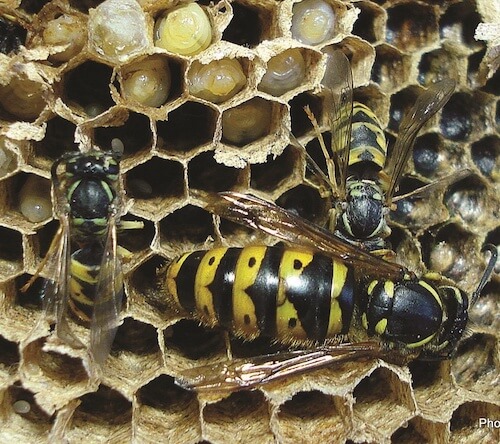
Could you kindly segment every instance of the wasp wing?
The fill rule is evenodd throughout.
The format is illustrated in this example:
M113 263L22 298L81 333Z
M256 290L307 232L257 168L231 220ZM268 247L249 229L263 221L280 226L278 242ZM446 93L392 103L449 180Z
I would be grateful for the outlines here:
M254 196L235 192L223 192L216 194L210 194L204 198L208 210L219 216L272 235L282 240L327 254L353 266L375 275L391 277L400 277L405 274L405 268L397 264L385 261L359 249L339 238L329 231L322 228L301 217L286 210L274 204Z
M419 197L419 198L430 194L438 190L441 190L456 182L473 174L472 170L468 169L462 169L446 176L442 177L431 183L418 188L406 194L400 195L393 197L392 202L397 202L397 201L409 198Z
M355 360L375 358L382 358L392 355L390 351L384 349L379 342L361 342L359 343L348 343L317 348L313 350L301 350L285 352L279 352L272 354L259 356L249 359L235 359L216 364L192 368L184 371L175 379L175 383L183 388L200 392L221 391L236 391L246 389L253 389L269 383L281 380L291 375L295 375L326 367L336 363Z
M124 292L123 287L123 278L120 259L117 252L117 216L110 216L108 223L106 238L99 273L94 302L93 313L90 329L90 350L94 359L97 364L102 364L106 359L109 354L117 329L120 324L120 316Z
M334 163L337 167L338 171L335 172L335 183L337 187L337 194L341 199L345 199L346 191L347 172L349 161L351 138L353 103L353 83L352 72L349 60L341 50L337 50L332 53L327 53L327 61L326 70L322 82L326 89L327 93L326 99L327 115L330 127L331 135L331 153Z
M400 125L399 134L389 159L385 172L389 178L389 182L385 196L388 207L391 205L393 196L397 189L406 164L411 154L416 137L418 133L425 123L433 116L447 103L454 91L456 83L453 79L445 79L431 85L418 97L414 105L409 112L405 114Z

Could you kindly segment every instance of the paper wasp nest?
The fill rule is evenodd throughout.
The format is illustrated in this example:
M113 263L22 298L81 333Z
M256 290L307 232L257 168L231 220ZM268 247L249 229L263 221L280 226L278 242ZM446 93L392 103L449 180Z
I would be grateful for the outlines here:
M459 84L449 103L420 134L401 189L406 192L462 167L474 173L431 198L407 203L398 209L391 240L401 262L418 271L424 266L443 273L469 292L474 288L485 261L479 251L484 242L500 244L499 206L500 110L498 72L492 71L495 40L478 41L473 38L477 25L496 21L488 1L352 1L241 0L191 3L174 1L6 0L0 7L0 420L1 442L62 442L250 442L499 442L498 429L479 427L479 418L500 419L498 323L500 279L494 276L470 316L476 325L451 362L414 364L402 368L381 362L351 362L257 390L208 399L174 386L173 377L186 367L219 361L225 354L222 332L208 330L173 313L155 284L157 269L182 252L215 246L221 233L228 245L243 245L254 240L277 242L224 221L219 228L190 191L247 191L278 202L321 224L328 204L305 176L304 157L288 143L288 128L305 144L314 143L314 134L302 107L307 105L321 118L324 106L319 87L325 66L321 50L340 47L351 59L355 87L354 98L372 107L393 140L402 113L413 102L419 87L447 75ZM44 351L44 337L22 348L21 342L39 319L41 279L26 294L19 291L48 249L59 223L50 214L50 166L62 153L92 144L106 150L123 145L122 173L124 190L133 203L127 218L144 221L144 229L132 235L122 234L119 242L134 254L124 265L127 308L99 387L91 386L80 360L59 350ZM232 344L237 357L268 352L266 345ZM321 27L313 32L298 16L312 11Z

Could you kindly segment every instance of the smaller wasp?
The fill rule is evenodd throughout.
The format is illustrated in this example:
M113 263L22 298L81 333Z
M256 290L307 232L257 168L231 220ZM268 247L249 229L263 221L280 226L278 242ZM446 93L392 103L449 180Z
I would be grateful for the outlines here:
M469 309L475 304L492 273L498 257L497 248L489 244L485 247L492 255L476 289L470 297L455 285L437 273L429 272L419 278L403 267L370 254L293 213L253 196L232 192L205 196L209 208L226 219L269 233L291 245L282 247L252 245L242 248L217 248L187 253L172 262L167 269L164 287L176 309L187 313L209 327L220 326L236 336L248 340L264 336L284 345L313 347L308 350L295 350L243 360L232 360L211 366L194 368L181 373L175 382L181 386L199 391L251 389L286 376L349 360L378 358L398 363L406 363L412 360L445 360L452 356L467 326Z
M51 174L54 194L56 199L55 210L60 226L45 257L36 273L21 290L25 291L42 271L47 275L43 291L43 319L55 320L55 337L77 349L83 346L70 330L67 318L68 311L76 321L90 327L90 351L95 362L102 363L108 355L118 326L123 296L123 281L117 235L118 230L143 228L143 223L138 221L121 221L123 207L118 186L119 174L119 162L117 154L95 151L85 153L66 153L52 165Z
M394 203L401 199L424 193L458 180L471 173L467 170L459 171L405 195L394 197L406 165L411 154L417 134L426 122L446 104L455 89L455 80L445 79L432 85L418 97L412 108L406 113L401 122L398 137L391 153L387 155L387 143L384 132L375 114L366 106L353 100L353 85L351 67L348 59L340 50L327 55L327 68L323 83L327 96L328 120L331 136L331 148L327 148L318 124L313 114L306 108L318 138L326 166L326 174L295 137L290 133L291 143L305 153L308 169L324 184L335 202L329 213L329 229L338 236L369 251L382 255L387 253L385 239L392 233L387 223L387 216Z

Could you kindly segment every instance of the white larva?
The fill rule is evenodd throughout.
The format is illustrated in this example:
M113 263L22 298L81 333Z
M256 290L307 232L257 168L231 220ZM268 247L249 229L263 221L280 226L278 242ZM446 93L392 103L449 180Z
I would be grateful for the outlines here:
M336 15L331 5L327 2L323 0L305 0L293 6L293 11L291 31L292 37L301 42L310 45L319 45L330 39L335 35L336 27Z
M259 84L258 89L274 96L280 96L286 92L295 88L301 84L305 77L305 62L300 49L289 49L273 57L268 61L267 70Z

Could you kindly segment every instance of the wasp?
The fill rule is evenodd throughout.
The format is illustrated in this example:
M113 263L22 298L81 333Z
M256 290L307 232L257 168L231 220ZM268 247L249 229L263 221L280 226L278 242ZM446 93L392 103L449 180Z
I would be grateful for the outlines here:
M445 79L432 85L419 95L411 109L406 113L401 122L398 137L392 150L388 155L386 137L377 116L366 105L353 101L353 85L351 67L348 59L340 50L327 55L327 69L322 83L326 93L327 118L331 136L331 147L327 147L318 123L310 110L306 109L315 130L325 162L326 174L296 138L290 133L291 143L305 154L307 167L320 182L325 194L332 197L334 204L330 210L328 228L338 236L367 250L383 256L388 253L386 239L392 232L387 222L389 213L397 201L412 196L421 195L458 180L470 174L468 170L462 170L404 195L395 196L405 167L412 152L415 140L420 129L447 103L454 91L456 82L451 79Z
M96 363L103 363L109 353L118 325L124 291L120 255L127 253L117 246L117 231L127 229L139 229L143 227L143 222L119 220L124 211L119 185L119 156L113 153L92 151L87 153L67 153L55 161L51 169L51 175L55 200L54 210L60 222L60 226L45 257L36 273L21 290L25 292L42 271L47 275L43 290L43 319L55 320L55 337L77 349L83 346L70 330L67 315L71 315L75 321L90 327L90 351Z
M163 286L176 308L208 326L221 326L236 336L249 341L263 335L285 345L306 346L310 348L262 356L249 360L232 360L211 366L199 367L182 372L176 381L180 386L198 391L251 389L289 375L307 371L345 360L376 358L402 363L415 359L426 360L443 360L451 357L467 326L469 309L474 305L492 273L498 257L497 248L491 245L485 247L492 255L476 289L470 296L437 273L429 272L419 278L404 267L363 251L332 233L287 210L256 197L235 192L225 192L205 197L212 202L207 206L225 218L272 234L290 245L272 247L255 245L239 248L223 247L186 253L168 266Z

